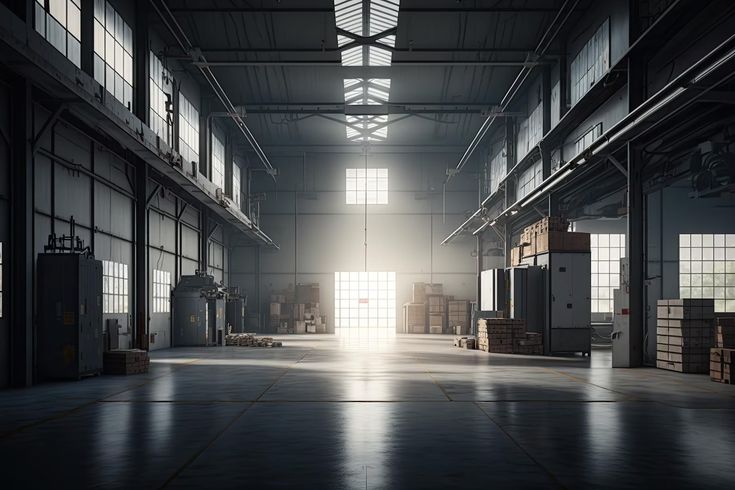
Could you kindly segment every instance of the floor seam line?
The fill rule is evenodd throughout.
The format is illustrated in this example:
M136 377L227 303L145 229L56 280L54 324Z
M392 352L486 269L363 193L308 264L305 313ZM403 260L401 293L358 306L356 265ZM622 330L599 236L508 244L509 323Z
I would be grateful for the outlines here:
M478 402L474 402L474 405L504 434L512 441L515 446L519 449L535 464L543 471L547 474L547 475L559 488L563 489L567 488L552 472L543 465L533 456L504 428L492 417L482 407Z

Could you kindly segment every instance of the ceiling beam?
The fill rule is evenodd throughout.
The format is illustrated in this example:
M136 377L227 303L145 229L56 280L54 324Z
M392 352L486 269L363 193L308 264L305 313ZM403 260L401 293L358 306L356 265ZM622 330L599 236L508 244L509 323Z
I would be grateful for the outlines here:
M402 104L396 103L390 103L378 105L348 105L341 103L307 104L289 103L282 104L246 104L242 106L247 114L328 114L367 115L442 114L476 114L486 116L490 115L503 116L519 116L521 113L498 113L491 104L481 104L477 103L465 104L419 103Z
M224 47L200 48L201 52L206 55L225 54L251 54L274 53L298 53L321 54L329 54L340 53L346 49L344 47L315 47L311 48L299 47ZM466 53L521 54L529 54L533 52L534 48L519 48L511 47L501 48L497 47L455 48L429 47L419 48L421 47L398 48L391 47L377 43L368 44L377 46L393 53L414 53L427 54Z
M198 6L194 7L183 7L169 8L173 14L230 13L267 14L334 14L334 7L305 7L287 8L269 7L265 8L249 7L225 7ZM461 13L506 14L526 14L530 13L537 14L543 14L554 13L558 11L558 7L530 7L526 8L518 7L499 7L477 8L469 7L447 8L407 8L403 7L399 10L399 14L450 14Z
M511 61L443 60L423 60L401 61L394 60L390 66L354 67L342 66L341 61L305 60L271 60L267 61L253 60L246 61L218 61L194 62L193 65L200 67L281 67L289 66L308 67L363 68L370 70L376 68L384 68L389 70L398 67L469 66L515 68L524 67L531 67L551 63L547 61Z

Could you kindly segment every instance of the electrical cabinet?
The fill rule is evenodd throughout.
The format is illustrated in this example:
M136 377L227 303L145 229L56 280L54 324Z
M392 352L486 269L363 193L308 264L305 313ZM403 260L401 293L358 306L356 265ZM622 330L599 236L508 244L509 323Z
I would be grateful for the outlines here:
M508 318L526 320L526 331L543 333L546 319L545 311L546 299L545 268L538 266L522 266L507 269L508 275L508 290L506 294L508 298Z
M548 301L548 319L544 338L546 353L577 352L589 353L591 349L591 254L583 252L566 253L558 252L537 255L537 264L547 266Z
M38 374L40 379L78 379L84 376L98 374L102 371L104 337L102 315L102 264L87 253L39 253L37 263L37 348Z
M230 327L232 333L245 333L245 320L246 316L245 299L241 297L229 297L226 304L226 323L229 331Z

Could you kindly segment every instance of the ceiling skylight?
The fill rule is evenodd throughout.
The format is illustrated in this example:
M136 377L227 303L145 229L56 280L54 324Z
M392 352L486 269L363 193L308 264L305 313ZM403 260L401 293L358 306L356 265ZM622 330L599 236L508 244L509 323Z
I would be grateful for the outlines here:
M334 0L336 25L338 29L337 41L339 47L345 48L342 52L342 66L391 66L392 60L391 48L395 47L395 31L397 27L400 0ZM344 89L345 103L349 105L382 105L389 101L391 79L344 79ZM358 142L373 141L384 141L387 137L388 115L354 115L346 117L346 135L349 140ZM365 43L365 37L377 37L373 43Z

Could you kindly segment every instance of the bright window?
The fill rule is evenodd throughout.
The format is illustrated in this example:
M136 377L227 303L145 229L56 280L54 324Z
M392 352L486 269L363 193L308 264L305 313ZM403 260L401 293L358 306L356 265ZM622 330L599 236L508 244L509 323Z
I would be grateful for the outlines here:
M128 303L128 286L129 280L127 264L103 260L103 313L114 314L125 314L129 312Z
M116 10L105 0L94 0L94 78L99 83L110 93L130 110L132 110L133 84L133 31Z
M679 276L680 298L692 298L715 299L715 312L735 312L735 234L680 234L679 239Z
M613 313L614 309L613 298L613 290L620 288L620 259L625 256L625 234L590 234L591 246L591 313Z
M235 204L238 210L242 209L241 208L241 170L239 166L233 162L232 169L233 176L232 181L232 197Z
M602 132L602 123L599 123L590 129L579 138L575 143L575 153L578 155L590 146L595 140L601 136Z
M211 137L212 141L212 148L211 152L212 164L212 173L211 180L216 186L224 191L225 187L225 150L223 142L213 133Z
M173 115L172 102L173 104L172 78L170 72L165 68L160 60L155 54L151 52L149 57L150 63L150 108L149 112L150 124L150 128L162 139L170 146L172 139Z
M185 162L199 162L199 114L197 110L182 93L179 93L179 152Z
M81 67L81 0L36 0L35 7L35 29L48 41L78 67Z
M396 277L394 272L335 272L335 333L343 337L366 339L378 339L387 338L395 334L396 324Z
M601 79L610 67L610 49L609 20L605 20L584 46L573 60L570 67L571 75L571 101L573 105L584 96L595 83Z
M346 204L368 205L383 204L388 204L388 169L380 169L348 168L346 171Z
M153 283L153 313L170 313L171 276L171 272L154 269L152 281Z

